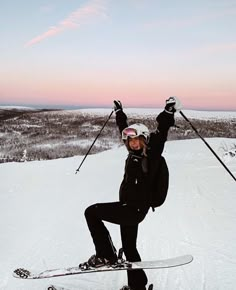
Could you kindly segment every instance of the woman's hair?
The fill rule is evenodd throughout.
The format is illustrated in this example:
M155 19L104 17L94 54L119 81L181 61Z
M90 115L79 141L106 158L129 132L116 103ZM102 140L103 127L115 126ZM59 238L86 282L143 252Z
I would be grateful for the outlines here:
M143 149L143 154L146 158L147 156L147 145L146 140L144 136L141 135L139 136L138 137L140 141L141 148ZM126 146L129 152L131 149L129 145L129 141L130 137L129 136L125 142L125 143Z

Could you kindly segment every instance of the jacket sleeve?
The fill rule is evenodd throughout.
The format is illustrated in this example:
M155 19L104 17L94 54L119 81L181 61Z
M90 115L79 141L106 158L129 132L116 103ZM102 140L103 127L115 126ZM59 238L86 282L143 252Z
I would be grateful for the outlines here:
M121 134L123 130L127 127L128 127L127 118L126 114L122 111L124 110L121 110L117 112L116 115L116 123L119 129L120 133Z
M149 145L153 157L161 155L163 151L165 143L167 139L169 128L175 124L174 115L175 114L166 113L168 112L162 111L156 118L157 124L157 128L156 132L152 133L151 133Z

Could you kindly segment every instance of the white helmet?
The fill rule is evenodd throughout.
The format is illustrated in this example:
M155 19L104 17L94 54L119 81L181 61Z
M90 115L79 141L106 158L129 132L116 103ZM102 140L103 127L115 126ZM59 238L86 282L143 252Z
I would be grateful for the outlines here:
M140 136L143 136L145 139L147 143L150 135L149 130L145 125L138 123L135 124L131 125L123 130L122 133L122 138L123 140L127 140L128 137L133 138Z

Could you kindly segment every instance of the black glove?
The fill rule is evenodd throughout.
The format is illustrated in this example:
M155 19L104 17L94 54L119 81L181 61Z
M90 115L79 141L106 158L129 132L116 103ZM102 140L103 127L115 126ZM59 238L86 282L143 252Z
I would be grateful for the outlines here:
M166 103L165 110L167 113L174 114L176 111L175 104L176 106L176 101L175 97L170 97L167 101L166 99Z
M114 109L115 113L116 113L121 110L122 111L123 110L121 102L118 100L114 100Z

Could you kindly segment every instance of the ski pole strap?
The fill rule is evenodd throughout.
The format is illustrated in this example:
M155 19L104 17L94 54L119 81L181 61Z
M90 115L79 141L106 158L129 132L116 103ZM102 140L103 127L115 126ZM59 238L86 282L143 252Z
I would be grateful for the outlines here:
M179 112L182 116L189 124L195 132L202 140L205 144L210 150L222 165L231 176L234 180L235 182L236 180L236 178L235 177L229 169L219 157L216 153L207 142L199 133L197 130L190 121L185 115L182 111L179 111Z

